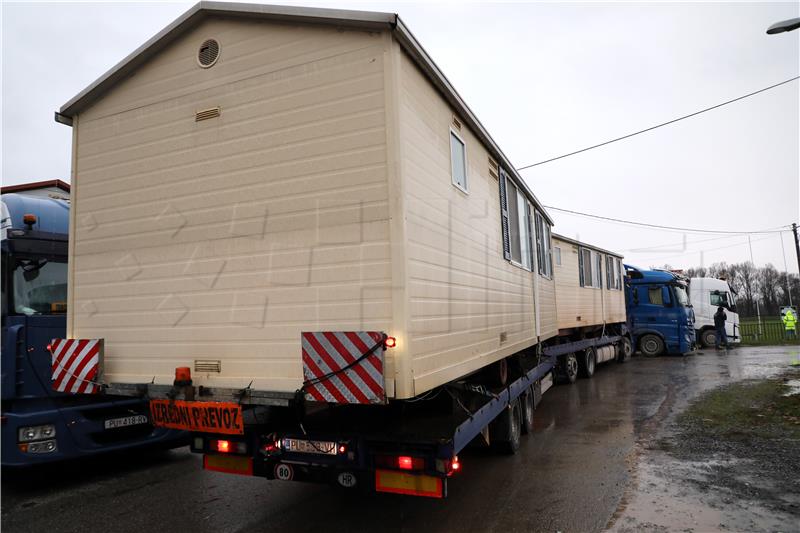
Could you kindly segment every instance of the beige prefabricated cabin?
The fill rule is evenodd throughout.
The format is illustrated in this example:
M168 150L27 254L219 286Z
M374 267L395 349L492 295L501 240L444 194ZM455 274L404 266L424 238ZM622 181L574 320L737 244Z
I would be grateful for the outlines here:
M73 127L73 148L68 337L105 339L105 382L172 384L175 367L190 366L196 385L291 392L302 385L301 331L383 331L397 339L397 347L386 351L386 390L391 398L411 398L557 334L553 272L540 274L552 221L501 151L400 19L393 14L201 2L62 107L55 119ZM534 235L534 218L543 230Z
M622 263L623 256L582 242L559 235L553 235L552 239L557 303L557 326L560 334L566 334L582 328L624 323L626 319L624 283L623 284L624 270Z

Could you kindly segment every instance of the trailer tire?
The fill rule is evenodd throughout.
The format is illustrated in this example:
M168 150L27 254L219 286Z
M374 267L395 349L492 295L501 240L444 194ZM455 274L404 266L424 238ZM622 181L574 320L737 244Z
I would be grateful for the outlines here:
M622 337L619 347L619 355L618 359L621 364L627 361L631 358L633 351L633 347L630 338L626 337Z
M488 366L482 371L482 375L486 382L490 387L505 387L508 381L509 373L508 358L503 358Z
M701 332L700 336L702 345L706 348L710 348L716 346L716 332L712 329L706 329Z
M665 350L665 345L663 340L658 335L652 334L645 334L640 341L640 349L645 356L649 356L651 357L661 355Z
M522 415L519 401L515 400L490 424L490 437L492 448L497 452L508 455L512 455L516 453L520 445L522 420Z
M528 387L526 393L520 396L521 404L521 416L522 420L521 429L521 433L526 435L533 432L534 418L534 392L532 387Z
M583 351L579 360L580 373L583 378L590 378L594 375L597 359L595 350L592 346Z
M565 383L572 384L576 382L579 374L579 366L576 355L573 352L563 355L561 362L562 366L561 372L562 378Z

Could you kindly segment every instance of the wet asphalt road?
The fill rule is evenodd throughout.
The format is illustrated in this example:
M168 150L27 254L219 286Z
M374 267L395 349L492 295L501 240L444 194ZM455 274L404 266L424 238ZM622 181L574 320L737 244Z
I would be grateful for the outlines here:
M242 477L202 471L200 458L185 449L111 457L18 474L2 473L2 528L4 532L117 531L123 532L282 531L600 531L612 524L628 499L637 463L636 444L656 433L670 415L704 390L735 380L776 373L798 354L798 348L739 348L724 356L712 350L684 357L636 358L624 365L613 363L600 366L594 378L556 387L547 393L536 413L536 433L524 437L519 454L499 457L481 449L462 452L463 472L451 480L448 500L441 501L380 494L351 493L323 486Z

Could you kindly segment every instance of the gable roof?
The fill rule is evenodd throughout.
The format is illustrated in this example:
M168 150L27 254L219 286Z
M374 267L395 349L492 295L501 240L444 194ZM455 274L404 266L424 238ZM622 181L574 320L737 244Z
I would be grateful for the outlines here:
M16 193L47 188L54 187L62 190L68 193L70 192L70 184L67 183L59 179L53 179L51 180L39 181L13 185L5 185L0 188L0 193L4 194L11 193Z
M623 255L619 253L611 251L580 241L559 234L553 233L552 238L557 240L575 245L581 247L587 248L616 257L622 259Z
M442 95L463 119L493 157L502 164L517 185L524 190L549 223L553 224L552 219L511 163L449 81L416 39L397 14L391 13L268 5L204 1L199 2L113 67L62 106L55 114L55 121L71 126L73 117L99 99L116 84L173 42L181 35L210 16L237 17L288 22L329 25L378 31L388 30Z

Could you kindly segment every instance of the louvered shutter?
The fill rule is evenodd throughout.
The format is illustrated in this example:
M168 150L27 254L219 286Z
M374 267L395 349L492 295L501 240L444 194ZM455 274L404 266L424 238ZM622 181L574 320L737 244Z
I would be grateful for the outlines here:
M579 258L579 278L581 287L585 286L584 271L584 258L583 249L579 248L578 252Z
M499 187L501 214L501 223L503 247L503 255L506 260L511 260L510 239L509 216L507 195L506 188L506 183L507 175L504 169L500 166L499 179Z

